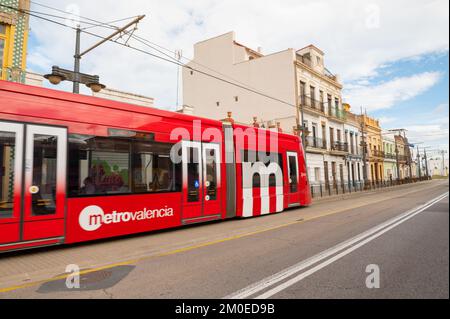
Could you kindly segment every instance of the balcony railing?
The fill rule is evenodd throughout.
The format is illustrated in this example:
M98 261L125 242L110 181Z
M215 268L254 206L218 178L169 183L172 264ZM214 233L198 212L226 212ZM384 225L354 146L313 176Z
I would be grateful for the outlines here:
M345 143L337 141L333 143L332 142L331 149L334 151L348 152L349 150L348 143Z
M302 106L317 110L318 111L324 113L325 113L325 103L314 99L310 97L304 96L300 96L300 102Z
M367 191L374 190L381 188L392 187L405 184L411 183L415 183L431 179L427 177L417 178L412 178L408 177L404 179L388 179L384 180L374 181L367 180L367 182L355 180L348 181L348 180L332 182L330 181L312 181L310 184L311 195L313 199L324 197L355 192Z
M335 118L342 120L346 120L346 112L335 107L336 108L329 108L329 112L331 111L330 115Z
M389 153L385 153L384 156L385 159L391 159L395 160L396 158L396 154Z
M323 140L323 139L311 136L307 136L305 141L307 147L312 147L322 149L327 149L327 144L326 140Z
M385 153L382 151L376 149L372 149L370 154L371 156L384 158L385 157Z
M402 162L408 162L408 156L404 155L398 155L398 160Z

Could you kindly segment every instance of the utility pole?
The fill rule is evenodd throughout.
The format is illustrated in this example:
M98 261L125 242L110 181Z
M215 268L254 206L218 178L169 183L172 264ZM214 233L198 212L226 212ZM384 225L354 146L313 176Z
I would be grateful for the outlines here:
M422 176L421 173L421 164L420 155L419 146L417 146L417 155L418 163L419 175L420 180Z
M78 25L76 31L76 43L75 48L74 63L74 67L73 88L73 93L79 93L80 75L80 62L81 58L80 53L80 44L81 32L80 25Z
M74 60L74 69L73 71L60 68L56 66L52 66L52 73L44 76L47 79L52 83L56 85L65 80L73 82L73 93L79 94L80 88L80 83L89 86L95 93L106 87L104 85L99 83L99 77L87 74L81 73L80 68L81 59L83 56L99 46L126 31L130 27L136 24L145 17L145 15L141 15L123 27L119 28L109 36L103 39L83 52L81 52L81 34L83 31L79 25L76 27L76 38ZM133 30L130 35L132 35Z
M428 180L429 177L428 162L427 157L426 148L424 148L424 155L426 170L426 176Z
M394 135L395 151L396 155L397 177L398 182L400 182L400 174L399 151L400 153L397 141L396 136L398 136L403 139L401 133L405 131L405 129L391 129L388 131L396 133L399 135ZM410 169L410 177L411 175L411 160L409 161Z
M399 153L397 141L395 139L395 135L394 137L395 147L396 159L396 163L397 177L397 181L400 182L400 174L399 157Z
M179 105L179 91L180 73L180 65L178 65L177 68L177 81L176 102L176 106L178 109ZM175 53L175 57L179 63L180 63L182 56L183 58L182 51L183 50L177 50Z
M366 188L368 184L367 171L367 164L366 159L367 145L365 137L365 120L363 115L362 106L361 107L361 114L360 118L361 132L361 143L363 155L363 165L364 169L363 170L364 188Z
M409 143L408 144L408 162L409 166L410 178L412 181L412 160L411 147Z

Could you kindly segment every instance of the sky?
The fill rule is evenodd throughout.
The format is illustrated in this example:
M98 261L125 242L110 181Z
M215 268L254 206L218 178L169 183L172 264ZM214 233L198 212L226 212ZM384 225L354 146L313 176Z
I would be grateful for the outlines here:
M61 16L50 18L72 27L77 15L104 22L108 22L144 14L145 18L139 24L136 34L162 47L164 52L174 57L174 50L182 50L184 58L193 58L193 43L231 31L236 31L237 41L255 49L261 47L264 55L290 48L298 49L313 43L325 52L325 65L332 72L339 75L344 86L343 98L357 113L362 108L371 116L379 119L384 129L406 129L411 142L434 149L448 149L449 123L449 0L269 0L199 0L193 1L171 0L132 0L124 1L104 0L100 1L32 0L31 10ZM100 75L101 81L109 87L153 97L158 108L173 110L183 103L180 91L177 99L178 67L150 56L113 43L105 43L82 58L82 72ZM28 56L28 69L43 74L48 73L53 65L72 69L75 35L74 30L31 17ZM82 50L99 41L94 36L82 35ZM87 31L104 36L109 35L112 31L101 27L90 27ZM161 54L132 39L129 44L159 55ZM71 90L69 83L53 88ZM67 15L44 6L48 6L68 12ZM115 23L121 26L131 20L125 20ZM81 18L82 27L87 27L86 20ZM89 94L87 87L83 92Z

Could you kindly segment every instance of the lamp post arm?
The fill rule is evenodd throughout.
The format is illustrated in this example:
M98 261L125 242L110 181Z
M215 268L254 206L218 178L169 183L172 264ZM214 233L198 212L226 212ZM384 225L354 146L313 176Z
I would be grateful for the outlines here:
M79 54L79 56L80 58L94 49L106 42L109 41L115 36L119 34L133 25L136 24L145 17L145 15L141 15L132 21L128 24L121 28L120 28L109 36L105 38L96 44Z

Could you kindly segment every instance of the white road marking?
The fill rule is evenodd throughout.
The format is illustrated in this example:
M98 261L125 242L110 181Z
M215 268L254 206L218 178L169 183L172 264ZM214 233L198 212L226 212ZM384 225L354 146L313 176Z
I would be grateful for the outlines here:
M430 201L389 220L337 245L301 262L264 279L253 284L223 298L226 299L241 299L249 297L258 293L286 279L319 262L345 249L343 252L327 260L305 272L256 297L257 298L268 298L323 268L383 234L407 220L422 212L448 196L448 191ZM360 243L348 249L347 248L359 242Z

